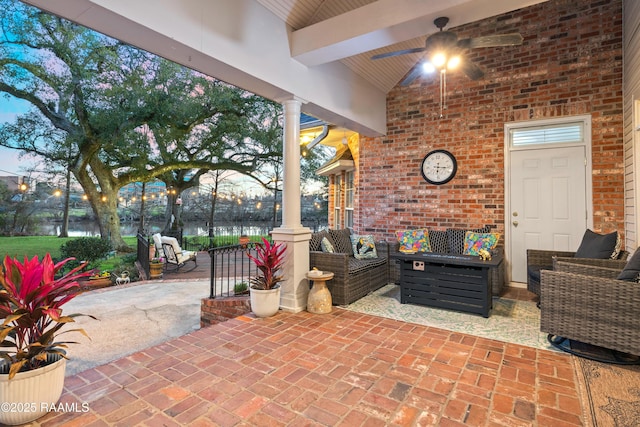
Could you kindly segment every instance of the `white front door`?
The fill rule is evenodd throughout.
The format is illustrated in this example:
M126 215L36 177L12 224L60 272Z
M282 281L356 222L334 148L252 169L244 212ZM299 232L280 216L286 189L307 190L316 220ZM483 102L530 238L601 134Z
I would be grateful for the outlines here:
M586 146L569 146L516 150L510 152L510 212L506 212L508 222L505 226L510 227L510 250L511 280L515 282L526 282L526 249L549 249L575 252L587 227L587 199Z

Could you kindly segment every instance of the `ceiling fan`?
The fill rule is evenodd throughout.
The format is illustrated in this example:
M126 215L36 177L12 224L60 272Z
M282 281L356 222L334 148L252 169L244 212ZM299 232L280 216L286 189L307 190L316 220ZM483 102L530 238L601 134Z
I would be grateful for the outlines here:
M423 47L383 53L372 56L371 59L378 59L413 53L428 52L428 58L424 65L433 67L432 71L438 70L442 71L448 68L460 67L465 74L474 81L481 78L485 75L480 67L475 64L464 55L463 50L475 48L509 46L522 45L523 39L520 33L498 34L473 38L459 39L455 33L449 30L442 31L449 21L449 17L439 17L434 20L434 24L440 31L428 36ZM404 86L409 84L423 73L423 65L414 68L400 84Z

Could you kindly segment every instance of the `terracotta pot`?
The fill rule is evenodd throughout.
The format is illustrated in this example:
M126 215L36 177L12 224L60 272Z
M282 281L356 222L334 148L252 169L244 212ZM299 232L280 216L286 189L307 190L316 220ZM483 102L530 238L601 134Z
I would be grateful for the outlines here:
M82 286L87 289L93 289L107 287L112 285L111 278L109 277L101 277L99 278L91 278L87 281L82 283Z
M0 424L5 425L18 425L28 423L45 415L59 400L63 389L66 365L66 359L59 356L48 356L57 361L38 369L17 373L14 378L8 380L8 374L0 374L0 402L9 409L0 411Z

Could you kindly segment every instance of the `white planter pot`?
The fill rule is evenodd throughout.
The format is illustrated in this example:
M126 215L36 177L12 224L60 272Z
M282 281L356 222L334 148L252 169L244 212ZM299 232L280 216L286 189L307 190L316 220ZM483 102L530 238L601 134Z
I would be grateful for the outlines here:
M258 317L268 317L272 316L278 312L280 304L280 294L281 288L278 286L277 288L266 290L259 290L250 288L250 303L252 312Z
M35 420L43 416L48 412L48 408L56 404L59 400L63 389L66 365L66 359L61 357L56 362L35 370L17 373L10 381L7 374L0 374L0 403L3 407L0 413L0 423L4 425L15 425L24 424Z

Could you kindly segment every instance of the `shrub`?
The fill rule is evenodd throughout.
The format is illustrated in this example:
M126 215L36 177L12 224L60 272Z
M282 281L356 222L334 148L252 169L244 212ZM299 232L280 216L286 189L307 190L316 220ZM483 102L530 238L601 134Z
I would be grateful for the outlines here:
M236 282L234 286L234 293L235 295L239 295L249 293L248 283L244 282Z
M74 258L80 261L87 261L92 262L105 257L112 249L111 243L107 240L96 237L82 237L77 239L69 240L60 247L62 258Z

